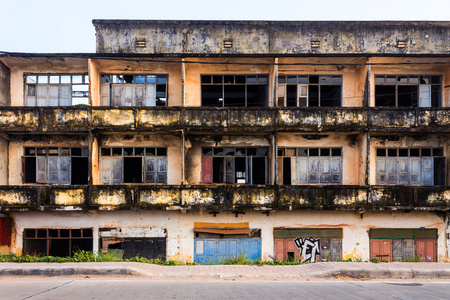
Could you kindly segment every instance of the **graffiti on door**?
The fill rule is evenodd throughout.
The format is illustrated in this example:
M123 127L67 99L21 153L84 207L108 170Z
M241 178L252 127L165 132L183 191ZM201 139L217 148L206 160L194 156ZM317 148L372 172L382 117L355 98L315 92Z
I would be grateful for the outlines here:
M300 249L300 255L302 258L302 262L312 262L310 263L316 262L319 256L320 252L320 239L310 238L295 238L294 242L297 248Z

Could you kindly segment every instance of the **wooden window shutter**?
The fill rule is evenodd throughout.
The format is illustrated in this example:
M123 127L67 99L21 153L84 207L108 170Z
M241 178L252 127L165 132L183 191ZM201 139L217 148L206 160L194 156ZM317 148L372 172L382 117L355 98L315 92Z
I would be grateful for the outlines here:
M157 183L167 183L167 157L159 157L157 160Z
M45 156L37 156L36 159L36 182L41 183L46 183L47 181L47 157Z
M145 104L143 105L152 107L156 106L156 84L147 84L146 87L146 95Z
M110 106L110 87L111 89L110 83L104 83L102 84L101 85L101 101L100 105L103 106Z

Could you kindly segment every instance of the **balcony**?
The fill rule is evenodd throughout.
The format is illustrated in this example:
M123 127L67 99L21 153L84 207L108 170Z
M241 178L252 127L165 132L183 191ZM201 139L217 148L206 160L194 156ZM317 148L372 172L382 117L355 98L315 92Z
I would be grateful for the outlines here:
M349 108L345 107L333 108L211 108L189 107L123 108L87 107L47 108L0 107L0 130L6 132L44 131L55 132L85 131L92 129L107 131L170 131L184 129L191 132L213 132L217 131L246 132L271 132L275 131L292 132L445 132L450 132L450 108L413 108L409 109L395 108Z
M336 185L324 186L266 186L244 185L207 185L185 186L161 185L82 186L61 186L0 186L0 206L3 211L48 210L52 211L95 210L216 210L238 211L249 210L358 210L362 211L375 210L407 210L450 211L450 187L386 186L340 186Z

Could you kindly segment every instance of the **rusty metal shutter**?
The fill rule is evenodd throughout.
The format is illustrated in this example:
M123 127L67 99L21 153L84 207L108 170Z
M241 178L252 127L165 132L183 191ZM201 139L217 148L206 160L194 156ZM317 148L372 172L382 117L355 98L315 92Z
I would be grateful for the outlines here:
M213 159L212 157L202 157L202 182L205 183L212 183L213 181L213 169L212 165Z

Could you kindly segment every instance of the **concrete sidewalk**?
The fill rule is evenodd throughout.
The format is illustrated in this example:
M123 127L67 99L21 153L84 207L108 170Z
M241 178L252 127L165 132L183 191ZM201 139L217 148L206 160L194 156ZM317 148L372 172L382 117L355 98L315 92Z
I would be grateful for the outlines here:
M450 263L400 263L336 262L319 263L289 266L276 266L266 265L262 266L234 265L207 265L185 266L165 266L139 263L117 262L115 263L0 263L0 276L131 276L138 276L156 279L219 279L245 278L283 280L336 277L343 276L354 278L364 278L368 279L383 278L395 278L399 279L412 278L435 278L450 279Z

